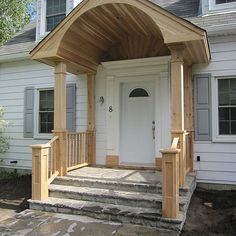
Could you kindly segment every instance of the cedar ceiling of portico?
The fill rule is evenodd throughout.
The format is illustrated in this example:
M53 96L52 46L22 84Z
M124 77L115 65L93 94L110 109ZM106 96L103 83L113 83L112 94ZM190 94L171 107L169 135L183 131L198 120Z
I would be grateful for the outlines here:
M207 63L210 58L210 54L205 31L153 4L146 0L105 0L101 1L95 0L84 0L43 40L35 48L31 53L32 58L42 62L53 66L58 61L64 60L68 65L69 71L75 73L84 72L88 73L96 71L97 67L101 62L108 61L142 58L171 55L167 45L172 44L185 44L184 61L189 64L196 63Z

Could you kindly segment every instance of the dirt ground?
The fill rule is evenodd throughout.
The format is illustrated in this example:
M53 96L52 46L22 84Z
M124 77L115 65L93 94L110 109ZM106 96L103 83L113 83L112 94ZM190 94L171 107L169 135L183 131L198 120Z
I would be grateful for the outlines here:
M213 235L222 236L232 236L236 235L236 191L210 191L197 188L192 198L188 212L186 221L181 236L215 236ZM16 179L4 180L0 180L0 222L2 220L1 216L4 217L4 213L9 211L16 213L20 212L28 208L27 199L29 199L31 194L31 176L23 176Z
M197 187L191 200L190 206L188 210L187 217L181 236L211 236L215 235L220 236L236 236L236 191L218 191L206 190L198 188Z

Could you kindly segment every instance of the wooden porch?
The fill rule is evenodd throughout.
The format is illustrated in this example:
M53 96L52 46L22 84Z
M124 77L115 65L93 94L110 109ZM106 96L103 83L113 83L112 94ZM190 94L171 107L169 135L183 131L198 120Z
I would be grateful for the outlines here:
M191 68L194 63L207 63L211 59L205 31L186 21L177 17L146 0L133 0L119 1L107 0L101 1L85 0L30 53L33 59L55 67L54 106L54 137L49 143L42 145L33 145L32 164L33 177L32 182L32 200L44 200L48 198L48 189L51 182L58 176L64 176L70 171L88 165L96 165L96 144L95 101L96 72L99 64L103 61L166 56L171 56L170 65L172 112L172 122L171 133L172 141L169 148L161 150L162 157L156 159L157 167L162 169L162 217L167 218L177 219L179 215L179 189L186 185L186 174L193 170L193 146L194 136L192 110L192 81ZM87 131L83 133L68 133L66 129L66 72L77 74L82 73L87 74L88 108ZM117 156L108 156L111 160L115 159L114 163L106 162L110 166L118 166ZM98 14L102 18L96 22L90 19L97 19ZM75 45L75 41L81 42ZM143 48L143 50L137 50L137 48ZM144 48L144 41L147 44Z

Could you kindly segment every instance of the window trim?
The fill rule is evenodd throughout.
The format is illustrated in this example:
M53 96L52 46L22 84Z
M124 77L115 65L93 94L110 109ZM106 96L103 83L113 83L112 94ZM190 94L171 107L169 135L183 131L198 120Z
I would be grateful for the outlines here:
M34 138L37 139L51 139L52 137L52 132L51 134L45 133L39 133L39 97L40 91L53 90L54 90L54 87L37 87L35 90L35 98L36 98L34 102L35 102L35 108L34 112L35 116L34 121Z
M235 10L236 6L236 2L227 3L217 4L216 5L216 0L209 0L209 10Z
M236 135L220 135L219 132L219 112L218 105L219 101L218 90L218 80L221 79L231 79L235 78L236 80L236 74L235 76L231 75L233 76L217 76L213 78L212 91L212 114L213 112L212 121L212 138L213 142L229 142L236 143Z

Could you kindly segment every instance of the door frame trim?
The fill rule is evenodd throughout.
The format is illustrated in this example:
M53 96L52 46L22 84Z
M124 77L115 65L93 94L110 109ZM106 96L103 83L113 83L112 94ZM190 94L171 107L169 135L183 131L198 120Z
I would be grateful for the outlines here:
M153 81L156 88L154 94L155 94L154 101L155 119L156 123L161 123L161 117L156 113L161 113L156 111L157 103L160 99L160 97L157 97L157 88L162 80L167 81L168 90L170 94L169 63L170 57L159 57L157 58L140 59L134 60L129 60L127 65L126 61L112 62L107 62L102 64L105 72L106 82L106 132L107 136L106 147L106 156L120 156L120 142L121 102L121 83L132 82L138 82ZM160 155L159 151L163 142L159 141L159 145L157 145L157 139L156 138L155 145L155 153L156 157ZM109 107L112 107L112 112L109 112ZM159 135L161 135L161 131L159 129ZM155 166L155 156L153 164ZM166 101L169 105L170 101ZM169 106L170 111L170 105ZM156 135L157 138L157 132Z

